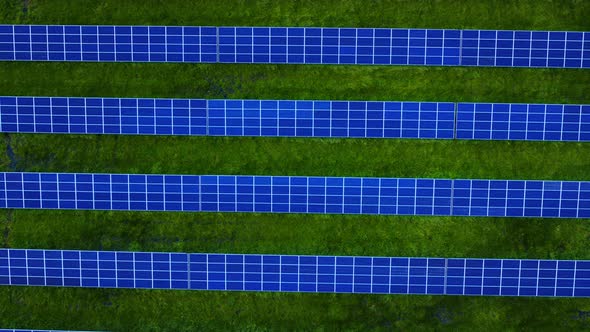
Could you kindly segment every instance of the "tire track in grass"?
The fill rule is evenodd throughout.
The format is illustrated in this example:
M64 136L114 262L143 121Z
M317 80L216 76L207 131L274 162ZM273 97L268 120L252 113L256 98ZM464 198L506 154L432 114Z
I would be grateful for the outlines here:
M12 136L8 133L4 133L4 139L6 146L6 154L10 162L8 166L9 171L17 171L18 169L17 165L18 161L13 149L12 144ZM11 227L13 223L13 209L7 209L5 213L3 237L2 246L5 248L9 248L9 242Z
M13 219L13 211L11 210L6 210L5 219L4 221L5 225L3 233L3 237L2 246L4 248L9 248L9 241L11 226Z

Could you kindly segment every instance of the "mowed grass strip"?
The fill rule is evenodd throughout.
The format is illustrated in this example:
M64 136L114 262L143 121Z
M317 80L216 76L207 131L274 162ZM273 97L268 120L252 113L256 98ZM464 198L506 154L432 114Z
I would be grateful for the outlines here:
M0 86L3 95L93 96L100 97L218 98L340 100L479 102L540 103L590 103L590 97L587 92L590 81L588 70L572 69L488 68L393 66L292 65L206 64L140 63L78 63L4 62L0 67Z
M362 27L389 27L492 29L560 30L574 30L587 31L590 24L587 19L590 6L587 2L574 0L566 1L555 1L539 3L533 0L492 0L472 2L459 2L451 0L425 1L402 0L398 1L311 0L295 1L243 1L221 0L212 2L207 0L188 1L178 0L157 0L120 2L116 0L79 0L74 2L29 0L25 2L18 0L3 0L4 8L0 16L5 22L16 23L70 24L199 25L226 26L307 26Z
M216 174L261 175L341 176L419 177L436 178L589 180L590 148L589 144L528 142L468 142L446 141L353 139L255 138L142 136L40 135L11 135L12 147L17 157L13 164L18 171L94 172L156 174Z
M586 220L290 215L262 214L204 214L80 211L40 211L18 210L5 214L6 243L12 247L160 251L462 257L503 257L589 259L590 224ZM5 170L79 172L373 176L590 180L590 148L585 144L534 142L471 142L394 140L96 136L40 135L6 135L15 157L1 156L0 165ZM308 330L322 328L326 330L456 329L467 330L476 325L486 329L582 329L588 325L589 301L577 299L551 299L243 293L30 288L0 287L0 326L100 330ZM589 103L590 74L582 70L546 70L542 69L340 66L42 63L0 63L0 89L2 95L95 96L134 97L313 99ZM487 1L471 2L443 1L301 1L293 2L261 1L142 1L0 1L1 23L326 26L590 30L590 2Z
M463 331L472 331L474 326L487 330L494 330L499 327L511 330L556 330L583 331L587 325L586 313L589 307L583 300L565 299L477 297L439 296L372 296L352 294L289 294L265 293L163 291L57 288L14 287L3 289L0 299L0 313L5 326L29 326L121 331L273 331L314 330L380 331L425 329L430 331L448 329Z
M587 246L590 224L569 219L561 220L494 218L474 218L375 216L328 215L254 214L127 212L93 211L27 211L17 210L15 214L17 228L11 231L10 244L18 248L60 248L90 250L172 251L185 252L332 255L439 257L458 257L588 259Z

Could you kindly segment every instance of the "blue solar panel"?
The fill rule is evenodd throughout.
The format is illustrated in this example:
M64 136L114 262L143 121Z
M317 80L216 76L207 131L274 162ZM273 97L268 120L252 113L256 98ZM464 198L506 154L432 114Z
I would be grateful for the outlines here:
M527 104L503 104L481 103L458 103L456 139L505 140L571 141L586 142L590 141L590 105Z
M260 27L103 26L54 26L0 25L0 60L35 61L85 61L184 62L331 64L420 65L579 68L590 68L590 32L538 31L455 30L419 29Z
M590 68L590 34L586 32L542 31L505 31L483 30L466 30L462 32L461 64L465 66L492 66L515 67L540 67L563 68Z
M439 258L314 256L168 253L14 249L0 249L0 285L124 288L277 292L358 293L505 296L590 297L590 261Z
M145 62L217 62L217 27L207 27L117 26L58 26L0 25L0 60L37 61L102 61Z
M336 101L252 100L158 99L148 98L135 99L123 98L8 97L0 97L0 132L42 133L178 135L247 136L330 137L409 138L429 138L452 139L454 135L454 103L416 102Z
M266 100L232 100L124 98L30 97L0 97L0 132L36 133L109 134L243 136L399 138L448 139L517 140L574 141L590 141L590 105L458 103L456 116L454 103L416 102Z
M417 179L320 177L184 175L83 174L61 173L0 173L0 208L112 210L238 212L357 214L486 216L590 218L590 182L549 181Z
M300 28L296 27L282 28L220 27L218 31L219 37L219 62L226 63L279 63L302 64L369 64L392 65L460 65L459 51L461 31L457 30L388 29L320 28Z
M476 216L545 217L590 218L590 182L534 181L471 180L454 180L453 215Z

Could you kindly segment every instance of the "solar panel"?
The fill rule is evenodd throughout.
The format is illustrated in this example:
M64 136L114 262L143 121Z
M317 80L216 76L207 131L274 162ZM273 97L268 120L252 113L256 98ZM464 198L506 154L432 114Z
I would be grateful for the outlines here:
M458 103L456 139L511 140L567 141L590 142L590 105L529 104Z
M454 135L454 103L416 102L340 101L251 100L232 100L125 98L77 98L55 97L0 97L0 132L38 133L109 134L174 135L319 137L419 138L431 138L452 139Z
M556 181L513 181L491 180L455 180L453 190L453 215L475 216L550 217L585 218L590 217L590 182Z
M120 26L0 25L0 60L35 61L99 61L138 62L194 62L249 63L413 65L529 67L574 68L590 68L590 33L567 31L522 31L430 29L260 27Z
M590 34L586 32L558 31L505 31L483 30L466 30L462 32L461 64L465 66L491 66L514 67L540 67L563 68L590 68Z
M505 296L590 297L590 261L445 258L313 256L279 255L207 254L57 250L13 249L0 249L0 285L121 288L279 292L358 293Z
M590 218L590 182L510 180L465 180L398 178L311 177L293 176L167 175L44 173L12 173L0 173L0 208L112 210L169 211L240 212L414 215L496 216Z
M163 135L305 137L340 137L395 138L506 140L584 141L590 141L590 105L524 104L424 102L340 101L284 100L182 99L43 97L0 97L0 132L37 133Z

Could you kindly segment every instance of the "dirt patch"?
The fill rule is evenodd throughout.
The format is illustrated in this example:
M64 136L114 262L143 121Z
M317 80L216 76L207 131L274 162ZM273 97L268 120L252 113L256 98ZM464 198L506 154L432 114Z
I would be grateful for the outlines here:
M13 211L11 210L7 210L6 213L5 217L4 224L2 247L5 248L9 248L9 240L11 227L13 219Z
M575 315L575 319L580 320L589 320L590 322L590 311L578 310L577 315Z
M4 135L4 139L6 146L6 154L8 158L10 161L9 166L9 170L12 171L17 171L17 161L18 163L16 156L12 147L12 138L10 134L6 133Z
M453 322L454 315L448 308L444 307L439 307L436 311L434 315L437 320L442 324L444 325L449 324Z

